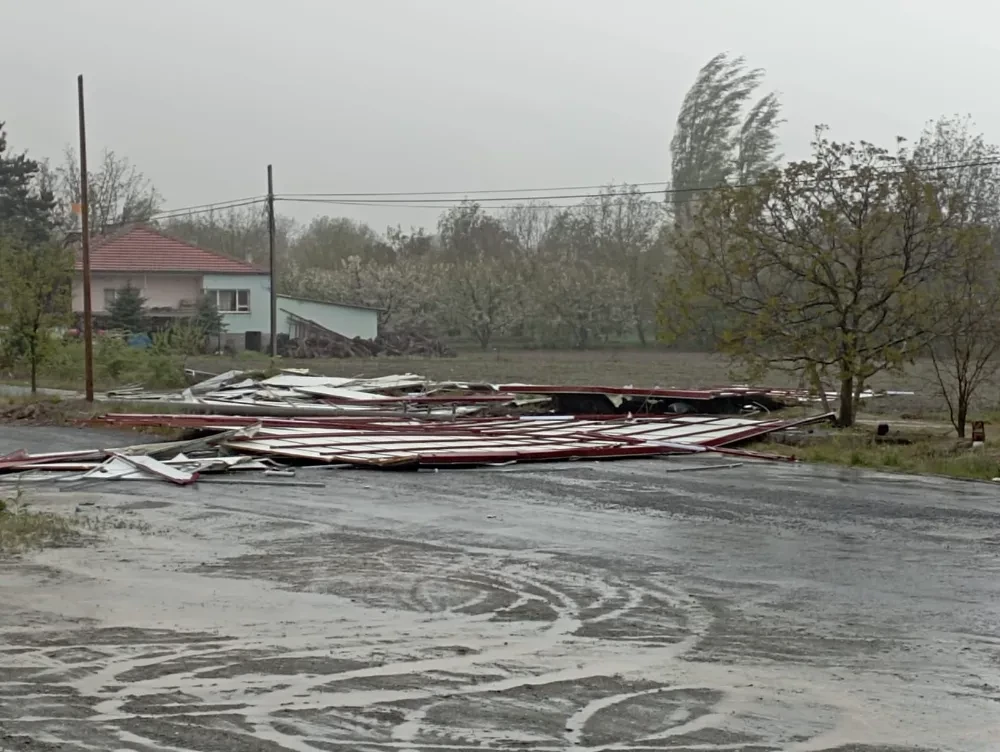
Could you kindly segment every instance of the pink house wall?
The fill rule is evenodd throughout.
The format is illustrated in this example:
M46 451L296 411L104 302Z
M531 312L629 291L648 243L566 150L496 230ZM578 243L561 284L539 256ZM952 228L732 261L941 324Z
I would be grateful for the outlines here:
M115 274L93 273L91 280L92 309L96 313L105 312L104 297L104 289L118 289L129 284L141 290L141 294L147 299L146 308L177 308L182 301L194 302L200 294L202 287L202 275L138 273L134 274ZM78 273L73 280L73 312L83 312L83 292L82 275Z

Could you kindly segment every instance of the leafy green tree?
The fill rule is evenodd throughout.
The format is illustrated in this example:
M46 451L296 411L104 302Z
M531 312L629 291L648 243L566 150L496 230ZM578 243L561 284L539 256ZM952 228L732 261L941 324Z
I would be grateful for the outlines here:
M448 260L487 258L512 260L517 250L517 242L501 220L487 213L479 203L466 201L444 213L439 220L438 227L443 253Z
M661 317L665 327L698 310L686 301L709 299L728 310L729 324L717 343L722 350L759 373L773 367L797 373L818 388L823 375L834 375L839 385L839 424L852 426L858 397L867 380L879 372L896 368L917 355L931 339L935 300L932 283L951 268L966 247L975 242L952 199L915 167L905 151L893 154L869 144L841 144L830 141L818 128L812 159L763 174L753 187L722 187L706 197L691 230L678 238L677 266Z
M146 299L142 297L141 291L130 284L127 284L123 287L118 289L113 299L108 306L109 326L113 329L121 329L131 333L140 332L144 328L146 317L145 303Z
M325 216L313 219L298 236L293 239L289 249L288 255L291 260L307 268L324 269L333 269L344 260L352 256L357 256L364 259L373 259L385 262L391 259L393 253L379 235L365 223L346 218L337 218Z
M764 73L762 69L748 69L744 57L730 58L725 52L712 58L699 72L694 83L685 95L677 120L671 145L672 163L672 188L679 190L673 195L675 222L684 227L690 222L697 195L683 189L717 185L725 182L746 183L775 164L780 157L777 153L777 127L782 123L780 102L775 92L765 95L747 108L762 81Z
M56 203L53 194L44 181L42 167L37 161L31 159L25 154L9 154L4 122L0 122L0 233L19 235L31 243L41 243L47 240L55 226L54 208Z
M37 378L39 366L52 354L56 342L54 329L68 323L70 316L69 296L72 279L73 256L71 251L50 241L35 245L15 236L0 236L0 323L4 358L14 364L23 361L29 365L32 394L37 391Z

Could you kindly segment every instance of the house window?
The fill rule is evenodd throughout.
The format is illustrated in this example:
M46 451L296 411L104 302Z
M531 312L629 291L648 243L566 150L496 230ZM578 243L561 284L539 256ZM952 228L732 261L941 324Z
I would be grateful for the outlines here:
M250 311L250 290L206 290L205 293L209 299L214 302L218 311L226 313L246 312Z
M105 288L103 292L104 296L104 311L110 310L110 309L114 302L118 292L117 288Z

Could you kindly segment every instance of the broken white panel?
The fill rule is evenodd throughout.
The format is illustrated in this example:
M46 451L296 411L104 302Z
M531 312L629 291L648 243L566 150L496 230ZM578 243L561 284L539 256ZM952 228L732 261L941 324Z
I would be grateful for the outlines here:
M198 477L196 472L173 467L149 456L141 455L134 456L114 455L113 459L119 459L143 473L180 485L187 485L196 481Z
M261 386L292 389L302 387L337 387L354 381L354 379L340 377L304 375L289 373L283 373L260 382Z
M308 395L348 401L357 400L365 401L378 400L392 400L393 398L388 396L354 389L339 388L320 385L322 386L307 386L294 388L296 392Z
M142 474L137 468L127 462L118 455L115 455L97 467L90 470L81 475L76 479L83 480L120 480L129 478L133 476L141 476Z
M425 386L432 383L423 376L407 373L367 379L363 378L347 380L339 385L363 391L379 391L400 389Z
M201 394L213 391L226 385L244 375L245 371L231 370L213 377L194 385L189 388L192 394Z

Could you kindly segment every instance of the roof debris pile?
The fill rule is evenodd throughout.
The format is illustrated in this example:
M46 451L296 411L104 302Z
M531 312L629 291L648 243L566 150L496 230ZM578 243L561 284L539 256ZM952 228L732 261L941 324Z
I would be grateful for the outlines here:
M324 485L314 477L304 482L294 480L296 466L414 470L490 466L527 462L624 459L711 453L766 459L790 459L737 448L741 444L768 434L829 421L833 413L793 419L775 418L771 413L786 406L815 404L816 398L803 391L740 387L723 387L695 390L655 388L440 382L410 373L371 378L348 378L312 375L306 369L288 369L272 377L236 370L206 378L178 393L149 393L134 385L108 394L105 399L159 404L175 412L108 414L96 420L113 427L183 431L183 440L106 449L30 454L22 451L0 458L0 482L38 482L53 480L73 489L104 481L152 480L179 485L198 483L248 483L272 485ZM190 372L192 379L207 375Z
M365 415L382 416L400 415L450 419L455 417L538 414L605 416L610 415L750 414L769 413L794 405L814 404L819 400L805 391L734 386L694 389L522 384L497 384L452 381L440 382L410 373L373 378L352 378L312 375L305 369L289 369L269 378L235 370L204 380L179 393L148 393L135 386L108 393L107 399L174 403L186 411L238 415L283 416Z
M205 481L299 485L282 480L296 473L290 465L411 470L493 466L524 462L641 458L708 453L783 460L790 458L733 448L737 444L768 434L829 420L832 414L792 420L707 416L577 418L570 416L532 416L458 419L446 421L401 417L331 417L297 418L139 413L105 415L100 421L118 427L164 427L190 429L192 438L119 448L33 454L21 451L0 458L0 479L13 482L54 480L75 488L102 481L153 480L182 485Z

